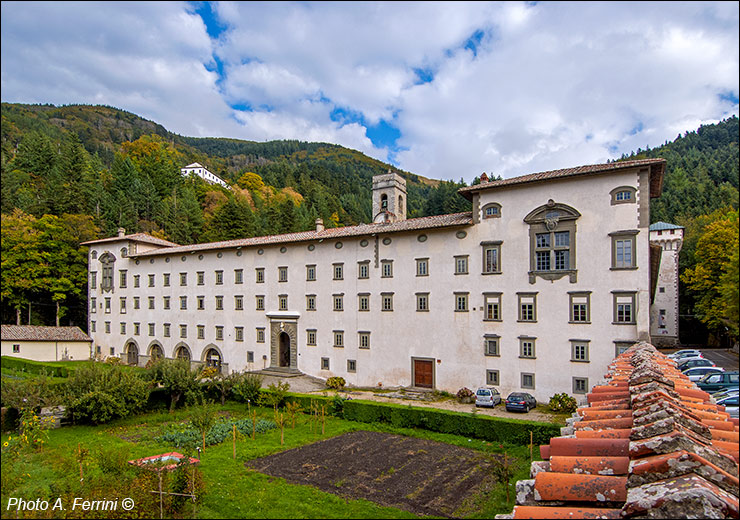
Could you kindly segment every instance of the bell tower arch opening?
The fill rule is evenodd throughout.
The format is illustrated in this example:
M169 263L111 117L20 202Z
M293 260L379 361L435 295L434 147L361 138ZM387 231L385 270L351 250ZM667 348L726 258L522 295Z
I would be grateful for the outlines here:
M373 211L373 223L396 222L406 220L406 180L399 174L390 170L385 174L374 176L372 185L373 193Z

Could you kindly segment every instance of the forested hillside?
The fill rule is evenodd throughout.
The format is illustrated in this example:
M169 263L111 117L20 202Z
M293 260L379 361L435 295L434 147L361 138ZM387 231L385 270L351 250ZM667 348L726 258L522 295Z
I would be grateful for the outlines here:
M163 126L113 107L81 105L57 106L2 103L1 167L2 181L2 323L17 322L23 310L23 322L52 325L56 319L86 327L85 253L79 242L113 235L120 226L130 233L142 231L183 244L280 233L311 229L319 216L328 228L371 221L371 176L388 171L389 165L335 144L292 141L253 142L234 139L184 137L167 131ZM622 158L663 157L668 161L663 197L653 204L652 221L664 220L687 227L687 236L681 266L686 273L697 265L696 244L710 223L727 218L738 206L738 119L734 117L715 125L704 126L656 149L636 152ZM430 180L401 170L407 181L409 218L470 210L470 204L456 193L464 182ZM179 168L198 161L232 185L232 190L210 185L197 178L182 178ZM686 289L684 313L693 314L697 295Z

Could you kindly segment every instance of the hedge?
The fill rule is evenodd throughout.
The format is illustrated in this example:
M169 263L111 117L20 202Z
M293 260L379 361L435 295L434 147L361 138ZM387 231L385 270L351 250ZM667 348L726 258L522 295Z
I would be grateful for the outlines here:
M33 374L40 374L45 371L48 376L53 377L59 377L64 378L69 377L70 373L69 369L65 367L50 365L46 363L13 357L3 356L0 360L0 366L7 369L21 371Z
M560 436L560 426L549 423L503 418L431 408L361 400L348 399L343 402L343 419L364 423L384 423L403 428L418 428L440 433L452 434L480 439L492 442L507 443L518 445L529 445L531 431L532 441L535 445L548 443L551 438ZM305 412L310 410L311 400L326 405L328 410L332 409L333 397L288 394L286 399L300 404Z

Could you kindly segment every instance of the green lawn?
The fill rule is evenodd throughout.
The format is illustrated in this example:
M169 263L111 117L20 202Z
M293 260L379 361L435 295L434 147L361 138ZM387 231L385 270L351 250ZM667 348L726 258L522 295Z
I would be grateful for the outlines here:
M366 500L350 500L306 486L288 484L282 479L272 477L244 468L245 461L355 430L373 430L425 438L493 453L506 453L520 461L519 470L511 480L511 501L507 505L503 485L482 492L463 515L473 518L491 518L495 513L510 512L513 506L513 484L518 479L527 478L529 466L528 447L502 446L479 440L444 434L352 422L332 417L326 417L325 435L311 432L307 416L300 415L296 429L286 427L284 434L285 444L281 446L279 429L258 434L256 440L245 438L237 440L237 460L232 459L232 441L229 437L222 444L208 447L199 465L205 485L205 495L194 511L197 518L414 518L414 514L394 508L381 507ZM131 496L131 489L121 488L121 482L130 482L133 470L124 461L180 449L156 443L154 438L165 423L187 421L190 412L184 408L173 414L150 413L99 426L71 426L51 431L47 442L41 451L21 453L16 459L4 452L2 458L2 500L5 505L9 497L20 497L26 500L81 496L99 500ZM233 403L217 408L237 419L247 416L245 406ZM84 482L80 485L80 465L75 455L79 447L88 452L82 463ZM132 513L145 517L159 517L159 511L144 512L136 508ZM272 409L259 409L258 417L273 419ZM186 518L193 513L189 502L181 512ZM2 510L2 518L15 518L15 511ZM110 517L121 516L125 512L119 511ZM97 512L95 517L104 517L105 513ZM50 516L62 516L59 510ZM8 435L3 435L3 442L8 441Z

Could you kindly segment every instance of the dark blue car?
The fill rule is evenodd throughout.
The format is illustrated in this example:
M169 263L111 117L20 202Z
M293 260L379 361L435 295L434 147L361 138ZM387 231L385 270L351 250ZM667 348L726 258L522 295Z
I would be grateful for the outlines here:
M516 392L511 394L506 398L505 407L507 411L520 411L527 412L531 409L535 408L537 404L536 399L531 394L520 392Z

